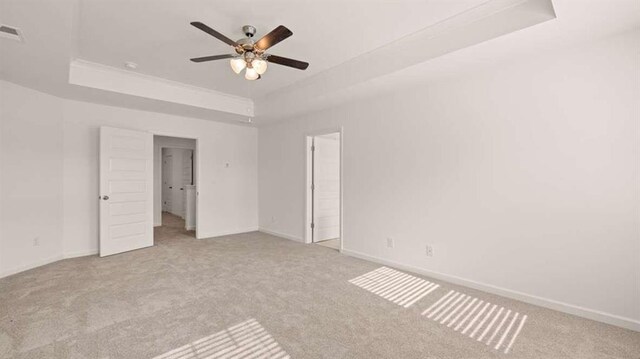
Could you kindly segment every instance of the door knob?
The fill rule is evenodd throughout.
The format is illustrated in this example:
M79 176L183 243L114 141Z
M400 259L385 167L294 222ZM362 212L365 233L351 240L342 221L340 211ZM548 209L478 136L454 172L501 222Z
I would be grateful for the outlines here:
M101 198L104 200L108 200L109 198L110 197L106 195Z

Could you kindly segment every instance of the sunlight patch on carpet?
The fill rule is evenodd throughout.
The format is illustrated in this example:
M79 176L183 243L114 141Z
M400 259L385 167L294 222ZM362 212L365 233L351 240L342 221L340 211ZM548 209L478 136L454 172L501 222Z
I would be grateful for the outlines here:
M285 359L291 358L263 327L253 318L224 330L200 339L158 356L153 359L229 359L235 358L252 359L262 358Z
M494 348L505 353L509 353L526 321L527 316L482 300L451 290L421 314L460 333Z
M414 304L432 292L439 287L439 285L417 277L386 267L382 267L350 280L349 282L359 287L404 307L407 308Z

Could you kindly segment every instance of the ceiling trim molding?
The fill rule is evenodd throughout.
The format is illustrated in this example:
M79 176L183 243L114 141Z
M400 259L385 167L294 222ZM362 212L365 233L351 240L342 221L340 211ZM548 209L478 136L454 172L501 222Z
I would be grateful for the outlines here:
M80 59L70 61L69 74L69 83L75 85L163 101L250 117L254 117L254 102L250 99L160 78L137 73Z
M258 121L263 122L272 122L290 116L307 112L313 107L315 102L322 101L330 94L346 90L366 82L410 67L461 49L472 46L556 18L555 12L551 0L492 0L364 54L358 56L341 64L261 98L256 101Z

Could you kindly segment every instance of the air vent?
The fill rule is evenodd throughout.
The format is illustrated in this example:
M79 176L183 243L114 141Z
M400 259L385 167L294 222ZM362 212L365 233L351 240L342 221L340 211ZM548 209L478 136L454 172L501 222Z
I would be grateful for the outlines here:
M23 42L23 39L21 31L17 28L6 25L0 24L0 36L6 38L14 40L19 42Z

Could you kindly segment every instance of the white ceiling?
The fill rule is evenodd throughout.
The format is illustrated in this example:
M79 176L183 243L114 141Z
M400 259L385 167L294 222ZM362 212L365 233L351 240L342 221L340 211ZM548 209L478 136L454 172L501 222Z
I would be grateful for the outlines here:
M392 73L388 72L366 78L350 79L339 84L329 81L353 65L384 48L391 49L411 36L443 23L444 19L457 18L466 10L491 3L513 3L517 0L344 0L238 1L216 0L0 0L0 23L16 26L22 30L26 42L18 43L0 37L0 78L62 97L140 109L215 120L232 121L247 117L150 97L137 96L99 87L91 88L69 84L70 65L76 58L122 69L124 60L139 63L138 73L255 100L258 109L256 122L277 120L294 113L315 110L349 100L412 84L427 83L440 76L452 76L482 70L483 66L534 55L640 26L640 0L552 0L558 18L521 30L431 59L426 57ZM307 61L311 64L307 72L273 65L262 80L250 82L234 74L226 61L196 64L187 60L192 57L224 53L229 50L224 44L189 25L194 20L201 21L234 39L241 37L240 25L251 24L258 28L257 38L281 23L290 28L295 35L272 48L274 54ZM415 59L414 51L398 51L397 58ZM323 90L322 96L313 96Z
M298 0L294 1L196 0L81 0L79 10L77 57L93 62L121 68L126 60L139 64L137 72L254 99L318 73L487 1L483 0L405 0L383 1L361 0ZM295 34L271 49L270 53L310 62L310 67L305 71L274 65L270 66L262 81L249 82L231 71L227 60L196 64L187 60L193 57L233 53L232 48L188 24L192 21L200 21L235 40L243 37L241 26L249 23L257 28L257 39L279 25L285 25Z

